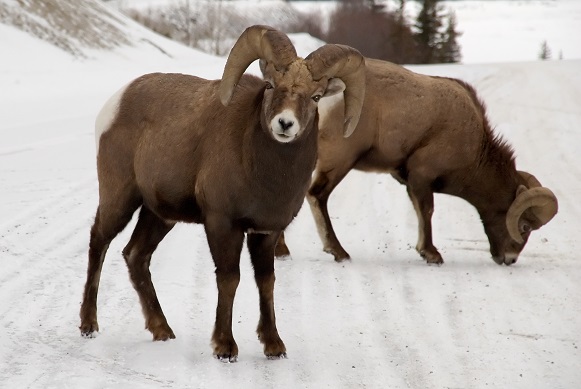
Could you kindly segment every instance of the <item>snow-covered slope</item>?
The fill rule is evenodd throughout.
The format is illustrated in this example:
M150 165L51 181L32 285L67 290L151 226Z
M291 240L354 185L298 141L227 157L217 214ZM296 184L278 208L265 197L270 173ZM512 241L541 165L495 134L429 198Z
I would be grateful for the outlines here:
M157 61L192 56L193 50L150 31L99 0L0 0L0 25L2 36L1 45L6 54L2 56L3 68L20 69L20 66L43 68L61 67L66 62L77 63L86 62L90 59L106 60L110 58L133 61Z
M99 297L100 335L95 339L80 338L78 314L85 277L89 231L97 204L93 121L105 99L131 78L148 71L180 71L217 79L225 61L163 41L158 45L172 57L143 46L125 46L91 56L96 59L80 61L25 33L0 24L0 113L0 331L0 388L269 388L576 388L581 380L581 269L578 256L581 213L577 198L580 191L581 61L566 61L454 66L414 67L418 72L455 76L473 82L488 105L490 119L516 148L518 167L532 172L560 198L560 212L552 222L533 234L518 263L511 268L494 265L477 214L467 203L455 198L436 195L435 240L447 262L441 267L428 267L412 248L416 239L416 219L404 188L386 175L351 173L335 192L329 203L336 231L354 260L338 265L322 249L307 205L288 230L287 238L294 260L276 263L277 283L275 293L278 327L290 355L287 360L267 361L254 332L258 318L258 298L247 253L243 251L241 281L235 303L234 333L241 351L238 364L222 364L212 358L210 345L217 295L213 266L202 227L195 225L178 225L155 252L151 270L161 304L178 339L155 344L144 327L138 299L130 284L120 251L129 238L132 224L112 244L104 266ZM4 54L20 47L19 60Z

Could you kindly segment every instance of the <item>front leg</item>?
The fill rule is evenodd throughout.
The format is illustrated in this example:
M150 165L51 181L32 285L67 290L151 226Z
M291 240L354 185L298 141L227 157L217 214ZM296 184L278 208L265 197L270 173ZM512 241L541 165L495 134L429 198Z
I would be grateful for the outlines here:
M205 224L206 233L210 249L216 268L216 278L218 290L218 300L215 325L212 337L213 352L215 357L224 362L236 362L238 357L238 348L232 333L232 319L234 298L240 279L239 261L245 233L240 229L233 226L229 219L221 217L208 217Z
M264 354L270 359L286 358L286 348L277 331L274 307L274 285L275 281L274 266L274 252L276 243L279 237L279 233L272 233L268 235L264 234L248 234L247 243L255 274L255 280L258 288L260 304L260 317L257 329L257 333L260 340L264 347Z
M444 262L441 255L433 244L432 237L432 227L431 220L434 209L433 194L428 188L424 188L423 185L417 185L413 186L408 186L408 193L410 197L417 215L418 221L418 241L416 247L416 249L421 256L426 260L428 264L441 264Z

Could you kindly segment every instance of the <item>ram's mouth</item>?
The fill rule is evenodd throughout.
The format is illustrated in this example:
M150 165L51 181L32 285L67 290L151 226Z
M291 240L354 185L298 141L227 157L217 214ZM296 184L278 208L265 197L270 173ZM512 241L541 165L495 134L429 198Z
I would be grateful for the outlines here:
M295 139L295 137L297 136L288 134L281 132L273 132L273 135L276 141L283 143L288 143Z
M502 256L494 256L492 257L495 263L499 265L504 265L508 266L512 265L517 262L518 258L518 254L506 253L508 254L506 254Z

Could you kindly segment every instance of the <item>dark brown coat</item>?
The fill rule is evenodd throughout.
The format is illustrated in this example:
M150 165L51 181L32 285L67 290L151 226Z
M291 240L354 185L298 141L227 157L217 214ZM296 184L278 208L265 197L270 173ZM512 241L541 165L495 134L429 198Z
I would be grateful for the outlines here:
M352 131L359 117L364 89L363 57L354 49L329 45L319 48L306 59L298 58L288 36L267 26L252 26L241 35L228 58L222 79L211 81L188 75L155 73L140 77L112 97L97 118L97 165L99 184L99 205L91 232L87 277L81 310L81 334L91 337L98 328L96 303L101 269L110 242L127 224L136 210L141 207L139 218L131 239L123 251L133 285L139 296L148 329L156 340L167 340L175 337L162 311L149 272L151 257L157 246L177 222L203 223L216 270L218 301L214 331L212 337L214 356L225 361L236 361L239 349L232 335L232 313L234 298L240 278L239 261L245 234L259 294L260 316L257 332L267 358L285 357L286 348L277 331L274 309L274 247L280 234L298 213L309 185L317 154L317 102L337 83L333 78L342 79L352 94L350 108L346 110L352 119L345 131ZM262 59L268 82L242 74L252 61ZM321 64L325 60L329 69Z

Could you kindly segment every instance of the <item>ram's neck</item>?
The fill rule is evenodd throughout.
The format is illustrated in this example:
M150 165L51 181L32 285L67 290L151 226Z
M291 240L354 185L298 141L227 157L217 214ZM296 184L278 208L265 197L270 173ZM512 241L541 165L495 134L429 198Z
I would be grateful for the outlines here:
M245 148L246 154L248 171L255 185L259 185L261 189L273 192L282 197L288 196L293 197L297 194L302 197L310 182L310 178L315 165L317 153L317 134L315 128L309 129L298 139L289 143L281 143L273 139L262 127L257 125L250 137L251 147Z
M480 160L478 164L466 179L466 184L460 196L464 198L478 209L480 214L506 212L514 199L519 182L518 175L515 168L514 159L511 151L507 148L499 152L498 145L492 145L484 149Z
M279 231L284 229L298 212L304 201L304 197L309 186L317 155L317 131L316 124L312 124L298 139L288 143L280 143L271 136L265 126L262 111L263 85L259 88L251 88L241 84L237 89L238 99L230 106L228 122L233 126L227 133L232 138L241 138L231 142L231 147L241 147L235 154L241 164L234 170L237 177L228 177L230 189L235 192L230 194L232 198L236 198L236 204L231 204L233 215L244 228L263 231Z

